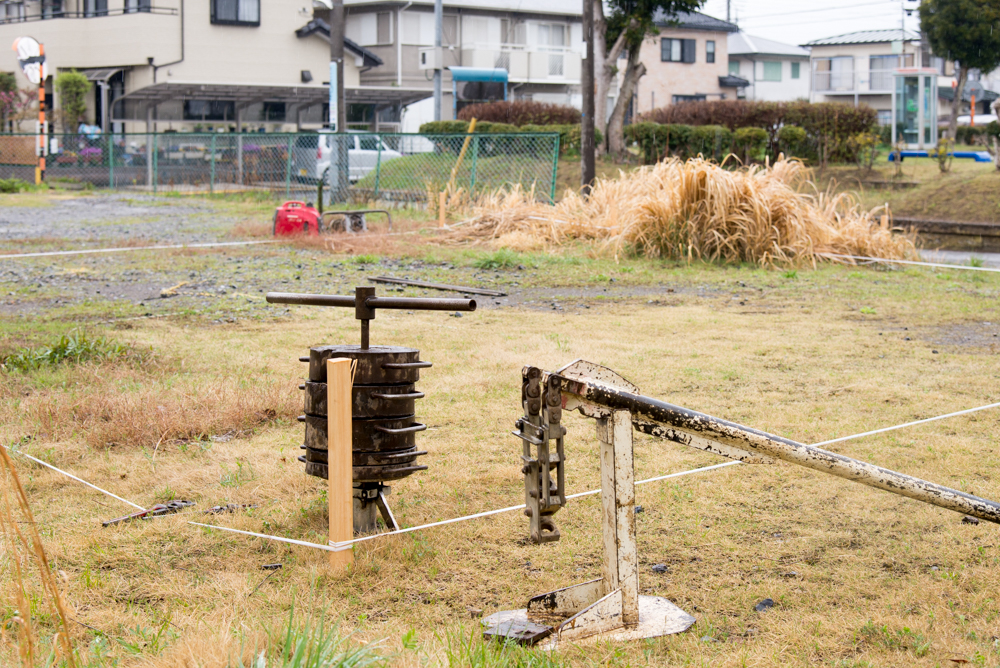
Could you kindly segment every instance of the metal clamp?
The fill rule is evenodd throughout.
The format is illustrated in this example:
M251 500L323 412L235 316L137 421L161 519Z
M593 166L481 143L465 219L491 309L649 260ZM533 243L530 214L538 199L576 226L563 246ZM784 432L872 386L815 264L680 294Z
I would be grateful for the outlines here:
M525 477L525 514L530 518L530 538L534 543L554 542L561 537L552 517L565 503L564 450L565 429L561 424L562 401L560 380L553 376L543 386L541 370L536 367L525 367L522 372L522 403L526 415L516 422L517 431L512 432L523 441L522 472ZM550 445L554 439L554 451Z

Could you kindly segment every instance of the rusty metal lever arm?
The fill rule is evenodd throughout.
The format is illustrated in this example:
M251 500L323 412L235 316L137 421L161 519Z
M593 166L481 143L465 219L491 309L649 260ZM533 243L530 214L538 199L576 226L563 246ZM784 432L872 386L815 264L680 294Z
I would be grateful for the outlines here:
M553 376L559 378L566 410L578 408L587 415L604 410L629 410L639 423L654 423L675 432L718 443L751 453L785 461L988 521L1000 524L1000 504L950 488L815 447L668 403L602 382L591 382L576 373L543 373L543 379ZM654 429L642 429L660 437Z

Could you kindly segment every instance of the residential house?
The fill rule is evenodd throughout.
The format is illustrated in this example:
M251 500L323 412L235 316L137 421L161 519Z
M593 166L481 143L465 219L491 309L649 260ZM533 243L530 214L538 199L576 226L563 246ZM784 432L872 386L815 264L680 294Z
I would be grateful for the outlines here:
M713 99L736 99L739 90L750 82L728 73L728 36L738 30L737 25L697 12L682 12L669 16L660 12L653 18L660 34L649 36L641 46L640 57L648 72L639 80L633 99L633 112L643 113L659 107L689 101Z
M158 0L155 5L149 0L0 0L0 43L11 44L17 36L30 35L44 44L50 73L76 68L95 83L89 119L108 129L135 131L176 129L263 129L272 131L321 126L326 118L330 55L328 28L313 15L312 7L275 0ZM382 58L350 40L345 45L345 85L348 104L365 109L389 106L397 108L430 95L424 87L413 89L396 86L377 87L361 84L362 74L384 65ZM59 100L49 77L47 99ZM17 68L13 53L8 52L9 71ZM28 85L18 72L20 86Z
M528 4L520 0L444 0L442 65L483 68L502 68L508 70L508 98L580 106L581 54L583 50L581 0L550 0ZM434 0L346 0L346 35L379 57L385 65L361 73L361 83L374 86L392 86L430 90L432 86L432 72L420 67L420 51L434 46ZM409 107L404 122L405 130L415 131L422 123L433 119L432 100ZM453 118L453 84L449 70L443 71L443 90L442 119Z
M746 79L750 84L741 90L739 97L759 101L789 101L810 98L810 54L807 49L751 35L741 31L728 34L727 42L729 74Z

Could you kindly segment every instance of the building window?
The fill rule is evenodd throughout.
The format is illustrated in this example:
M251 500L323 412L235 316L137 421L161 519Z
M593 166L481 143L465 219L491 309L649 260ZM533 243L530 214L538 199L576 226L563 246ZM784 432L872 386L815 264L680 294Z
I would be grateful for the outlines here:
M392 24L391 22L392 16L390 12L378 12L376 18L376 44L384 45L393 43L392 32Z
M715 63L716 59L716 44L714 40L706 40L706 63Z
M762 81L779 82L782 80L782 63L780 62L766 61L762 63L763 67Z
M107 0L85 0L84 7L84 13L85 17L106 16L108 12L107 4Z
M800 62L791 62L791 79L796 80L800 78Z
M211 24L233 25L260 26L260 0L211 0Z
M24 2L8 2L0 6L0 22L9 22L22 21L25 19Z
M63 16L63 5L62 0L42 0L42 18L45 19L57 18Z
M548 58L548 76L553 77L564 77L564 53L568 31L566 24L538 24L538 42L542 50L552 51Z
M235 102L231 101L205 100L186 100L184 103L184 120L211 121L227 121L235 119Z
M696 43L694 39L685 39L661 38L661 62L673 62L694 63Z
M125 5L125 13L147 12L151 12L151 0L126 0Z
M880 126L887 126L891 125L892 121L892 110L878 110L877 113L877 121Z
M731 60L728 64L728 74L738 76L740 72L740 62L735 60Z
M705 101L706 99L706 95L673 95L672 98L673 104L688 102Z

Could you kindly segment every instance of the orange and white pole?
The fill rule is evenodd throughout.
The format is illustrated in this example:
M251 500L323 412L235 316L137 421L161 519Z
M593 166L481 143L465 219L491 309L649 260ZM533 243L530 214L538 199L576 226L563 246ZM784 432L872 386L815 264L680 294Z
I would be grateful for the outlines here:
M44 179L46 167L47 139L45 105L45 91L44 44L39 44L39 50L42 61L40 68L38 101L39 109L39 124L37 140L38 165L36 168L36 185L41 184Z

